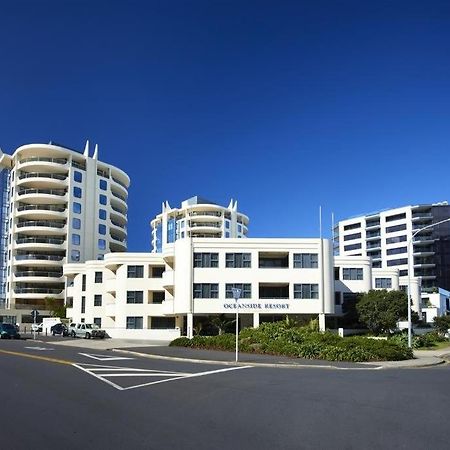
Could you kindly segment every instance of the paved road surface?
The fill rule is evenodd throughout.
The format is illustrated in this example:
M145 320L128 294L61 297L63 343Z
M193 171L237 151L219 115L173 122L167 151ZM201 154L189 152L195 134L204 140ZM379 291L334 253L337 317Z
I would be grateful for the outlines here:
M2 448L27 449L79 448L100 449L306 449L448 449L448 435L446 423L448 417L450 366L440 366L435 368L379 371L269 368L253 367L244 368L136 358L130 359L112 359L126 356L105 351L92 351L29 341L0 341L0 381L2 388L2 405L0 415Z

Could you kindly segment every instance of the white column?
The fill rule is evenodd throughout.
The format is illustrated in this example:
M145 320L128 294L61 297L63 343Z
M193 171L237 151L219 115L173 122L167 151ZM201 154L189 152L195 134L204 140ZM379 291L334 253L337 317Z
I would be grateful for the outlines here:
M192 338L193 336L193 315L192 313L188 313L187 316L187 336L188 338Z
M325 319L325 315L324 313L320 313L319 316L319 331L323 332L324 331L326 330Z
M253 328L258 328L260 323L260 317L259 313L253 313Z

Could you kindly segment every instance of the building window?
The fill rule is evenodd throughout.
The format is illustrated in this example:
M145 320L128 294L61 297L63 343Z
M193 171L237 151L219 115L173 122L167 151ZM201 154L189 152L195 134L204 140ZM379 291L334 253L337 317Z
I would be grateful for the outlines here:
M225 228L228 229L230 228L230 221L226 220L225 221Z
M217 268L218 266L218 253L194 253L194 267L201 268Z
M143 302L143 291L127 291L127 304L142 304Z
M162 278L163 274L165 271L165 266L150 266L149 269L149 277L152 278Z
M344 226L344 231L346 231L360 228L361 227L361 223L359 222L357 223L355 223L347 225Z
M77 171L74 171L74 181L78 182L82 182L82 173Z
M73 218L72 221L72 225L73 229L81 229L81 220L78 218Z
M319 297L319 289L318 284L294 284L294 298L297 299L318 299Z
M101 294L98 294L94 295L94 306L102 306L102 296Z
M386 244L390 244L394 243L405 242L407 241L407 236L405 235L401 235L403 236L399 236L388 238L386 240Z
M99 196L99 200L100 204L105 205L107 205L107 199L106 195L100 194Z
M334 280L339 280L340 278L340 268L338 267L334 267Z
M341 306L341 292L337 291L335 291L335 305L339 306L340 304Z
M344 246L344 251L349 251L361 249L361 243L357 243L359 244L355 244Z
M399 276L401 277L409 275L408 274L408 270L400 270L399 272Z
M228 238L230 237L230 232L226 231L225 233L225 237Z
M98 229L99 234L104 235L106 235L106 225L102 224L99 224Z
M72 244L75 245L80 245L80 235L76 234L72 234Z
M352 233L354 234L345 235L344 237L344 241L357 239L360 238L361 238L361 233Z
M102 239L99 239L98 242L98 248L101 250L105 250L106 248L106 240Z
M71 250L71 261L78 262L80 261L80 251L78 250Z
M318 268L318 254L312 253L297 253L293 255L294 268Z
M386 233L390 233L400 231L406 230L407 227L406 224L403 224L394 226L388 227L386 227Z
M99 219L104 220L106 220L107 216L107 214L106 210L102 209L99 209Z
M107 190L107 181L102 179L99 182L99 186L101 190Z
M218 284L216 283L194 283L193 288L194 299L195 298L203 298L207 299L218 298L219 292Z
M241 290L241 293L240 298L249 299L251 298L251 284L249 283L240 284L238 283L231 284L227 283L226 286L226 298L234 298L232 288L237 288Z
M388 260L387 262L387 266L405 265L408 264L408 259L406 258L402 258L400 259Z
M240 234L242 231L242 225L238 224L237 229Z
M343 268L343 280L363 280L363 269L361 268Z
M152 294L151 299L152 297L152 303L155 304L162 304L165 299L165 292L163 291L153 291Z
M386 222L389 222L404 219L406 218L406 213L403 213L394 215L390 216L387 216L385 219Z
M404 247L399 247L391 249L388 249L386 253L387 253L388 256L391 255L406 253L407 253L407 248L406 246Z
M81 204L77 202L73 202L73 212L76 213L81 213Z
M375 288L385 289L389 289L392 288L392 282L391 278L375 278Z
M93 321L94 325L99 326L97 327L101 328L102 320L101 318L94 318Z
M79 198L83 197L82 196L82 189L78 187L75 186L73 189L73 193L74 197Z
M151 319L151 329L174 329L175 327L175 318L173 317L161 317L153 316Z
M227 253L226 256L226 267L229 268L250 268L251 266L251 254L249 253Z
M82 296L81 299L81 312L82 314L85 313L85 296Z
M82 291L85 291L86 289L86 276L84 273L82 276Z
M103 279L103 273L101 272L95 272L95 283L102 283Z
M126 319L126 328L129 329L143 329L143 317L141 316L128 316Z
M104 259L104 255L102 254L98 254L97 256L97 260L103 260Z
M128 266L127 267L127 278L143 278L143 274L144 266L140 265L130 265Z

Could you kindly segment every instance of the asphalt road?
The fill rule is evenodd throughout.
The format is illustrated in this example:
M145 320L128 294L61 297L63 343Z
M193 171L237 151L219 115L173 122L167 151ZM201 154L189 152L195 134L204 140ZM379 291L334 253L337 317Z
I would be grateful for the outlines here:
M0 435L1 448L26 449L164 449L399 449L449 449L448 417L450 366L423 369L362 370L302 369L221 366L137 358L129 359L107 359L126 357L118 353L53 346L49 343L35 343L31 341L0 341L0 383L1 388Z

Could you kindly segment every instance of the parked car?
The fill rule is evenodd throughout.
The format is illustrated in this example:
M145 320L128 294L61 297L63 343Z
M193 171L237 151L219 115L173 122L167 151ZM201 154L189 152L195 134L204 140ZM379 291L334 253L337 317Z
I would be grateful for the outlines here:
M58 323L54 325L53 325L50 330L52 335L54 336L56 335L67 336L69 335L69 331L67 327L62 323Z
M71 323L69 326L69 334L73 337L82 337L87 339L94 338L98 338L102 339L106 337L106 332L100 329L97 325L93 324L83 323Z
M16 327L14 325L6 323L0 323L0 335L1 339L20 339L20 335L17 331Z
M31 326L31 330L34 332L42 332L43 330L43 324L41 323L37 324L33 323Z

